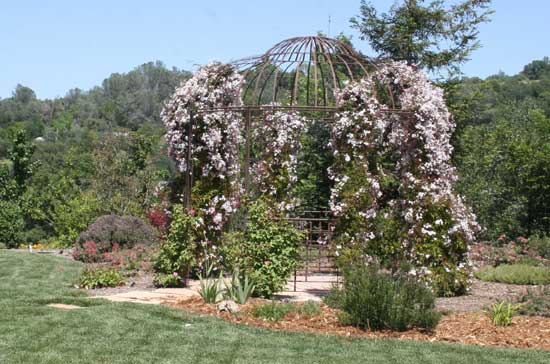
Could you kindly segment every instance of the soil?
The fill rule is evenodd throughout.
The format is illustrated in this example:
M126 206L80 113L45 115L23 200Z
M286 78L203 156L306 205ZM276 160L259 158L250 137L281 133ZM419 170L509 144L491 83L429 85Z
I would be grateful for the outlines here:
M108 296L135 291L153 291L157 288L153 286L153 282L154 274L150 272L142 271L140 270L135 273L135 275L126 278L126 284L123 286L112 287L106 288L101 288L86 290L90 295L95 296Z
M499 283L485 282L475 279L472 284L470 294L462 296L436 299L436 309L443 311L449 311L457 313L482 311L487 308L494 302L505 300L513 302L518 300L522 296L527 293L527 290L535 286L516 285Z
M467 312L478 312L487 308L493 303L498 301L507 300L512 302L516 301L523 295L527 293L527 289L535 286L527 286L485 282L475 279L472 285L470 294L458 297L440 298L436 298L436 309L446 312L462 313ZM108 288L95 289L86 291L95 296L108 296L135 291L154 291L153 280L154 274L150 272L138 271L135 276L127 278L127 284L123 286ZM301 283L304 287L303 291L309 293L313 292L321 297L326 295L329 291L324 289L316 290L312 290L306 287L308 283ZM300 297L300 292L290 295L293 292L289 292L289 298ZM317 282L314 281L309 283L312 287ZM280 297L286 297L283 293Z
M268 321L250 316L248 312L253 306L267 302L265 300L251 299L245 306L241 306L241 312L234 314L226 312L219 312L215 304L205 304L199 296L173 301L164 302L169 306L182 309L203 315L216 316L234 323L277 330L345 336L352 336L374 338L391 338L432 342L436 341L487 346L542 349L550 351L550 318L520 316L514 317L512 325L505 327L498 327L492 324L486 313L478 312L452 313L444 316L434 331L428 332L414 329L402 332L390 331L370 331L343 325L338 320L339 311L321 304L321 314L312 316L306 316L295 313L290 313L281 320L276 322Z

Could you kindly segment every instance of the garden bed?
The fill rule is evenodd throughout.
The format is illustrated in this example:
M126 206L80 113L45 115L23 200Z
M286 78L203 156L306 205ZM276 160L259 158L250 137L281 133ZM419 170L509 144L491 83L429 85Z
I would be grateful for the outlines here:
M377 339L388 338L434 342L436 341L487 346L540 349L550 350L550 318L520 316L514 317L512 326L498 327L492 324L486 314L480 312L452 313L444 316L433 332L425 332L418 330L409 330L404 332L386 331L368 331L350 326L342 325L338 319L338 310L321 304L321 313L313 316L301 315L293 311L278 321L267 321L260 318L252 317L249 313L252 307L269 302L261 299L251 299L246 305L242 306L240 313L219 312L216 304L205 304L199 296L186 299L164 302L169 306L182 309L206 316L216 316L228 321L245 325L277 330L345 336L364 337Z

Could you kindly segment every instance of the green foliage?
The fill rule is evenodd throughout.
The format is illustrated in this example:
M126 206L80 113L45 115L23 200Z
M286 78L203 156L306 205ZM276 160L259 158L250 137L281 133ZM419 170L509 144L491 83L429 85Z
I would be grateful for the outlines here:
M143 208L151 203L154 189L161 176L154 169L153 162L149 157L152 152L152 143L150 139L135 133L114 133L104 137L103 141L94 149L94 168L95 172L91 182L91 187L101 204L104 211L121 215L131 214L136 216L143 215Z
M327 169L333 162L332 152L328 146L330 138L330 131L327 125L319 122L313 122L301 139L301 150L298 160L298 166L297 170L298 182L292 193L297 198L300 200L300 208L304 210L315 211L327 209L330 196L331 183L329 178Z
M39 226L36 226L23 232L23 236L22 240L27 244L35 244L40 242L43 243L47 237L47 233Z
M62 247L72 246L78 238L80 233L84 232L97 217L100 209L99 201L91 194L90 193L80 194L69 200L64 204L60 203L53 206L51 217L52 226L56 236L57 244Z
M196 218L184 211L183 205L175 205L172 212L172 221L169 227L165 241L162 242L160 252L155 260L154 267L156 273L172 275L175 271L180 277L186 277L197 264L196 257L196 251L198 248L195 241L196 237L195 225L197 224Z
M225 293L228 298L233 300L237 303L243 305L247 302L254 292L255 287L254 283L246 273L241 274L238 270L234 270L231 281L229 285L226 284L226 289Z
M17 202L7 201L0 200L0 242L9 248L17 248L23 240L23 235L22 235L25 225L22 211Z
M250 312L253 317L261 318L266 321L278 321L282 319L289 313L295 311L295 305L288 303L280 303L273 301L266 304L258 305L253 307Z
M388 208L377 214L372 225L360 213L365 205L372 205L371 196L366 193L358 194L357 191L364 190L369 183L363 170L355 165L346 169L346 175L350 177L341 194L341 199L347 206L346 214L340 217L334 233L334 245L342 247L337 258L338 265L344 268L356 264L366 263L365 257L372 257L384 268L394 272L403 268L403 265L408 265L410 269L427 269L431 272L425 276L426 281L438 296L452 296L464 294L469 284L468 270L459 268L465 266L468 251L466 239L459 233L450 234L452 245L443 238L454 223L452 216L450 202L442 201L426 205L422 219L424 224L430 224L436 233L432 236L417 236L414 240L414 248L417 254L414 262L402 247L401 242L410 238L406 222L401 214L392 214L392 209ZM388 173L381 179L380 188L389 199L399 194L407 201L407 192L395 177ZM376 237L369 239L362 238L374 227L377 232ZM356 237L354 242L350 244L350 237Z
M425 286L409 277L404 276L392 276L386 273L379 271L377 267L356 266L344 271L344 282L342 288L336 288L327 302L343 310L345 314L341 317L344 323L368 329L391 329L402 331L412 327L418 327L424 329L433 329L438 323L440 315L433 310L435 305L435 297Z
M535 249L536 252L542 257L546 259L550 259L550 236L542 236L534 235L536 236L531 236L529 239L529 246Z
M153 283L156 287L169 288L178 288L183 287L185 283L184 279L179 274L175 272L176 273L169 274L157 273L153 279Z
M81 275L78 281L78 285L83 288L90 289L109 287L114 287L119 286L124 284L124 278L117 270L110 268L98 267L93 268L88 268L82 271Z
M0 305L4 319L0 320L0 342L7 348L0 353L3 363L44 363L44 343L48 343L47 355L50 362L80 364L88 363L139 364L183 362L183 358L194 358L188 361L222 363L230 361L241 363L296 363L307 364L327 362L344 362L348 364L397 362L403 364L427 362L464 364L473 363L507 363L538 364L547 363L550 355L546 350L530 350L500 349L471 345L449 345L408 340L382 339L353 339L333 335L295 334L273 330L263 330L220 320L214 317L202 317L161 305L120 304L86 297L86 293L71 288L78 275L82 265L71 260L44 254L25 254L0 250ZM87 308L69 312L47 307L46 303L70 303ZM41 319L36 318L39 310Z
M443 1L431 1L425 5L423 0L405 1L395 1L388 13L378 14L371 2L362 0L359 17L351 19L352 26L360 31L362 39L368 41L370 45L380 56L398 60L404 60L411 64L416 64L430 71L437 71L443 68L453 72L459 72L459 65L467 61L470 53L479 47L477 28L479 24L487 22L492 11L489 10L490 0L463 0L446 8Z
M223 273L220 271L217 278L212 278L212 270L213 266L211 265L206 269L206 273L204 277L199 273L200 287L199 294L203 299L205 303L216 303L220 301L223 297L224 292L224 288Z
M320 304L314 301L310 300L299 306L298 307L297 312L301 315L308 316L312 316L319 315L321 312Z
M550 286L544 286L539 288L529 289L525 295L522 296L520 300L521 306L518 311L521 315L539 316L550 317Z
M266 201L260 199L250 205L248 221L244 232L226 236L226 241L223 248L228 267L238 269L250 276L255 284L254 294L263 297L268 297L283 289L289 277L298 265L300 254L300 245L303 240L303 234L294 227L277 216Z
M525 285L543 285L550 284L550 268L540 266L536 266L524 264L506 264L495 267L486 266L475 272L475 277L481 280L491 282Z
M527 236L537 233L547 233L550 229L550 221L547 212L550 208L550 183L548 177L550 173L550 118L545 117L541 110L502 110L502 114L492 123L466 127L459 141L460 154L456 158L461 177L457 186L466 199L473 202L473 207L479 221L486 229L484 236L489 239L494 239L501 234L512 236Z
M503 301L502 302L493 304L489 313L491 320L494 325L501 326L508 326L512 324L512 319L515 313L520 309L521 305L513 305L509 302Z
M533 80L538 80L546 78L550 78L550 59L547 57L545 57L541 60L536 60L532 62L525 66L522 72L528 79Z
M12 147L9 153L10 160L12 161L12 175L17 187L18 196L22 195L26 188L28 180L32 176L33 172L37 166L37 162L32 160L33 152L34 154L35 147L32 143L28 143L24 130L17 130L14 135Z
M144 221L137 217L129 216L106 215L98 218L84 231L78 237L78 244L81 245L88 241L92 241L96 243L106 244L111 246L116 243L122 248L130 248L136 245L152 245L156 243L158 239L158 232Z

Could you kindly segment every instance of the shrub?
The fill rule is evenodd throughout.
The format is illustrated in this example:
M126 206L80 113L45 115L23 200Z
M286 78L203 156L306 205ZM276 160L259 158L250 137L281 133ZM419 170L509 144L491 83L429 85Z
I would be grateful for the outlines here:
M97 243L104 244L108 246L117 243L122 248L130 248L137 244L148 246L156 242L158 238L158 233L149 225L139 218L131 216L105 215L95 220L88 228L88 229L80 234L77 243L82 244L87 241L93 241Z
M375 267L356 266L345 270L344 275L344 283L341 289L334 289L332 304L343 310L345 314L342 318L345 323L362 328L373 329L393 329L401 331L413 327L417 327L425 329L433 329L437 324L441 315L433 311L435 304L435 298L432 292L421 283L410 277L404 275L392 276L380 271Z
M154 262L154 269L158 274L163 275L176 273L183 278L187 276L196 265L195 252L197 248L195 241L195 226L197 222L195 217L185 212L182 206L176 205L172 214L172 219L166 239L162 242L160 251Z
M160 205L156 205L147 211L147 217L150 224L156 228L162 233L164 234L166 230L168 222L168 215L166 210L167 209Z
M306 302L298 307L298 313L305 316L312 316L317 315L321 313L321 309L319 303L310 300Z
M546 259L550 259L550 236L532 236L529 240L529 246L534 248L540 256Z
M224 254L229 268L238 268L251 277L255 284L254 296L271 297L274 293L283 289L288 279L298 264L300 255L300 245L303 240L303 234L293 226L275 215L267 202L262 199L251 204L246 228L243 232L226 236Z
M278 303L272 301L271 303L259 305L252 308L250 312L253 317L261 318L267 321L278 321L285 317L289 313L295 311L295 306L289 303Z
M522 305L518 312L523 315L535 316L539 316L550 317L550 286L546 286L539 289L529 289L527 293L521 297L520 302Z
M87 263L95 263L103 261L104 246L99 247L95 242L91 241L87 241L82 244L73 250L72 255L74 259Z
M475 272L475 277L483 281L524 285L541 285L550 284L550 269L545 267L522 264L513 264L511 265L501 265L494 267L486 266Z
M53 205L51 213L51 218L54 231L56 235L56 242L59 247L68 247L73 245L77 241L80 234L99 216L100 204L96 197L89 193L82 193L67 201L52 201ZM95 239L84 238L81 242L86 241Z
M156 287L173 288L183 287L185 283L185 278L180 276L176 271L171 274L164 274L160 273L156 274L153 280L153 283Z
M8 248L17 248L20 244L23 238L22 232L24 231L25 226L25 222L23 218L23 213L17 202L5 201L0 200L0 244L4 244Z
M23 240L24 240L26 244L35 244L40 242L44 242L46 239L48 234L44 231L44 229L39 226L36 226L32 228L27 230L23 233Z
M122 275L116 270L111 268L99 268L87 268L82 272L78 282L78 285L83 288L89 289L109 287L114 287L119 286L124 284L124 279Z
M501 301L503 302L493 304L489 313L491 320L494 325L501 326L507 326L511 325L513 317L516 311L518 311L521 305L513 305L510 303L505 301Z

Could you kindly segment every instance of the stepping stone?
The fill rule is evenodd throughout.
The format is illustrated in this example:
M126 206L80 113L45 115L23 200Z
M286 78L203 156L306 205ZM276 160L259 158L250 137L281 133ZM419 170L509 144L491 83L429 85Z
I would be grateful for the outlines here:
M68 304L55 303L53 304L49 304L46 306L63 310L73 310L82 308L83 307L79 306Z
M158 289L154 291L139 291L141 290L120 293L118 294L106 296L94 296L94 298L102 298L114 302L129 302L147 304L159 304L164 301L191 297L200 295L196 291L185 288L179 289Z

